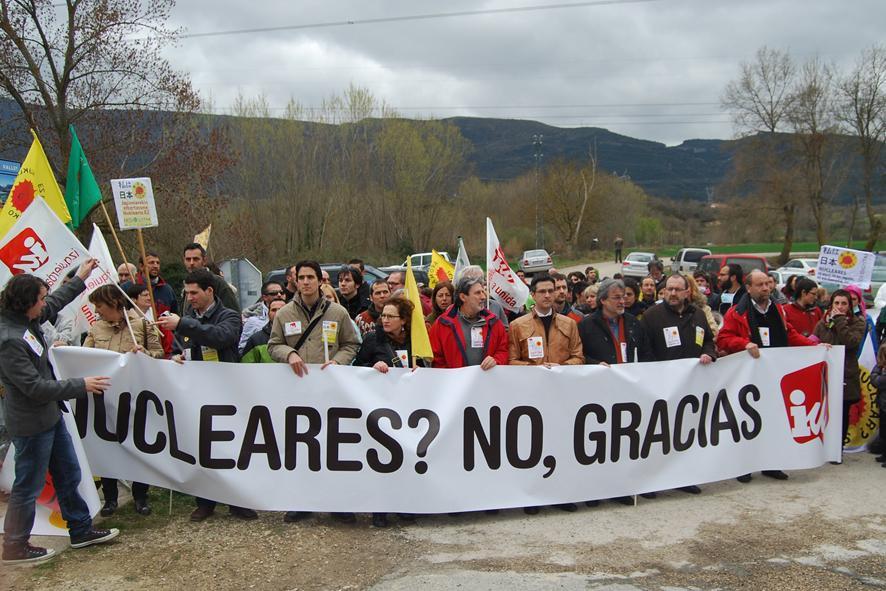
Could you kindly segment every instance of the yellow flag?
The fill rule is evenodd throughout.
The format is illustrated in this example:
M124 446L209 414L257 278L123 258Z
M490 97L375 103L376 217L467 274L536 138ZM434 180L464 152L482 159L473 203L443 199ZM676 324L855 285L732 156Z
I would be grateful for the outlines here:
M209 224L203 231L198 234L194 236L194 242L201 245L208 251L211 232L211 224Z
M408 299L412 302L414 306L411 323L411 344L413 356L428 359L433 359L433 354L423 314L420 296L417 285L411 266L411 261L407 260L407 265L405 287Z
M35 133L32 130L33 141L30 149L18 173L10 193L0 214L0 237L5 236L25 210L34 200L38 196L42 197L62 222L66 223L71 222L71 217L54 175L41 145Z
M441 255L437 251L432 249L432 254L431 261L428 272L429 280L428 286L433 289L439 281L453 281L454 273L454 265L448 261Z

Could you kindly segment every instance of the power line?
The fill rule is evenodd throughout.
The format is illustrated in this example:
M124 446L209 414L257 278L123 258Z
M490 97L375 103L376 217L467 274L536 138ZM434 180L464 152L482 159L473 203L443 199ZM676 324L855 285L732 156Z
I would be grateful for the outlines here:
M179 36L180 39L189 39L233 35L336 27L352 25L368 25L386 23L415 21L498 14L505 14L565 9L593 6L600 6L657 2L663 0L596 0L592 1L491 9L410 15L361 19L353 19L306 24L231 30L184 34Z

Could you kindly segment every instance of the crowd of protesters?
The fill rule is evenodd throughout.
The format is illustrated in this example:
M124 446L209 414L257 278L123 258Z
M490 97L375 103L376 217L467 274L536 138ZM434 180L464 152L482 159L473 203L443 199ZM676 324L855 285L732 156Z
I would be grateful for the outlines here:
M85 289L84 281L96 263L88 261L51 295L43 281L27 274L12 278L0 296L0 380L5 388L5 417L15 449L16 475L6 517L3 558L8 563L41 561L53 552L29 545L35 502L49 468L74 548L104 542L116 536L118 531L95 528L76 489L80 476L69 435L60 419L64 401L102 392L110 386L103 376L56 381L46 353L53 344L74 344L120 352L134 352L181 362L286 363L298 377L334 364L370 367L384 374L397 367L457 368L476 365L489 372L501 365L601 365L691 358L707 365L728 354L744 352L756 358L765 347L845 345L843 428L845 439L849 408L861 395L856 354L866 331L864 304L858 289L837 290L825 300L815 282L805 278L793 279L779 292L768 274L728 264L714 277L702 273L665 275L660 260L649 263L649 275L641 279L602 276L592 267L564 275L553 269L526 278L531 297L525 309L515 314L487 295L484 270L469 266L455 282L441 281L432 290L421 285L421 308L433 351L433 360L417 362L411 349L414 304L404 293L405 275L398 271L370 283L358 258L339 271L336 286L316 261L303 260L287 268L284 280L264 282L257 302L241 310L236 291L211 264L202 245L190 243L181 250L187 273L182 286L173 287L163 279L160 256L149 252L136 266L124 264L118 270L120 286L102 286L88 296L100 319L83 335L72 335L62 309ZM102 478L104 517L118 510L117 480ZM140 515L151 514L147 484L133 483L134 511ZM216 501L197 498L191 521L203 521L215 513ZM886 348L881 348L872 382L886 387ZM247 520L258 517L254 509L230 506L230 515ZM282 517L287 524L308 518L310 513L295 507ZM388 526L388 515L376 512L371 519L376 527ZM355 522L354 513L336 513L336 520ZM762 472L777 480L789 478L780 470ZM557 508L574 512L578 506L569 502ZM680 490L698 495L699 486L686 486ZM414 521L415 515L399 515L403 523ZM538 514L540 507L526 507L527 514ZM750 474L738 477L739 482L749 482Z

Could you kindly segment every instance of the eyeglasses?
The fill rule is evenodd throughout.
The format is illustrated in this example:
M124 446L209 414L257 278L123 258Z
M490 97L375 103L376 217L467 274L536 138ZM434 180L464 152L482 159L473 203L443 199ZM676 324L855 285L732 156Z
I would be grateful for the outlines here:
M264 294L265 295L274 296L281 295L285 292L281 291L269 291Z
M391 320L395 319L399 319L402 318L398 315L380 314L380 318L384 320L384 319Z

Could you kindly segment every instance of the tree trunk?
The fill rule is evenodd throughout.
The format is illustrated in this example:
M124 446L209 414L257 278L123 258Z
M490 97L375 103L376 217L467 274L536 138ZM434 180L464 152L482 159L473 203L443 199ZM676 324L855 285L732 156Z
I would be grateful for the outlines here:
M795 212L796 206L793 204L788 204L783 207L784 221L785 226L783 244L781 252L778 258L778 262L781 266L789 260L793 243L795 223Z

